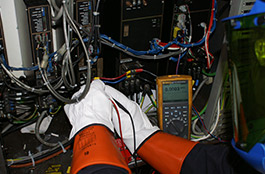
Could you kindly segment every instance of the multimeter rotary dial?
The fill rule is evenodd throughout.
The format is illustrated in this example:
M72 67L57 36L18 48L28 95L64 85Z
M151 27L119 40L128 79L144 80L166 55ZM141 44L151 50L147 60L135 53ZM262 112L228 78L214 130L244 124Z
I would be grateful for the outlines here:
M185 127L182 121L174 119L170 119L167 123L166 121L167 132L171 134L178 135L182 135L184 133Z

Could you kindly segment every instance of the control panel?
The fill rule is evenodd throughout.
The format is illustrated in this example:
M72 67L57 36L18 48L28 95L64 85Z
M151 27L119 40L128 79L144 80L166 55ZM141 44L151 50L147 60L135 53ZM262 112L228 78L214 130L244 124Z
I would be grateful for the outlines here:
M32 42L33 60L34 63L37 64L37 57L42 58L43 53L45 52L49 53L53 51L52 48L52 39L51 24L50 9L48 5L44 5L40 6L36 6L30 7L28 8L28 12L30 28L30 33Z

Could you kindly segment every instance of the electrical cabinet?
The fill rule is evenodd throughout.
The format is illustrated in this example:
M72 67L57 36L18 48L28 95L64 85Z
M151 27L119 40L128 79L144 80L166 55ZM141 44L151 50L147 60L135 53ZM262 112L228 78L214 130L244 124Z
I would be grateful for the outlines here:
M2 23L1 14L0 15L0 53L3 54L8 64L8 57L7 59L6 49L4 35Z
M117 41L135 50L140 51L147 51L150 47L150 41L155 38L161 38L163 22L164 4L164 0L154 0L150 1L142 0L121 0L119 1L102 1L102 5L100 13L101 17L101 31L105 34ZM123 53L114 50L110 48L103 48L104 68L104 74L107 76L115 76L120 74L131 69L136 68L143 67L157 74L159 67L159 61L152 61L138 60Z

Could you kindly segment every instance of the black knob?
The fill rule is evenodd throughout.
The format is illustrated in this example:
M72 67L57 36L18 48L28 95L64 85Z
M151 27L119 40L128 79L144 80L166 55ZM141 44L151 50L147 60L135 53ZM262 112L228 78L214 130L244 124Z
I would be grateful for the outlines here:
M168 127L168 133L176 135L179 135L183 133L184 131L184 126L183 122L182 122L178 120L171 120L167 123Z

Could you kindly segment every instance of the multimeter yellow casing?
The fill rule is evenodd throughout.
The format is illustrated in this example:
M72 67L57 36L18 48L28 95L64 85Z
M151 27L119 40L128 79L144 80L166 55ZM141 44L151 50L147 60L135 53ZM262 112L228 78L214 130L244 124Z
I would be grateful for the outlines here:
M192 77L188 75L168 75L162 76L156 78L157 89L158 117L159 125L160 129L165 132L185 138L190 139L191 116L192 102Z

